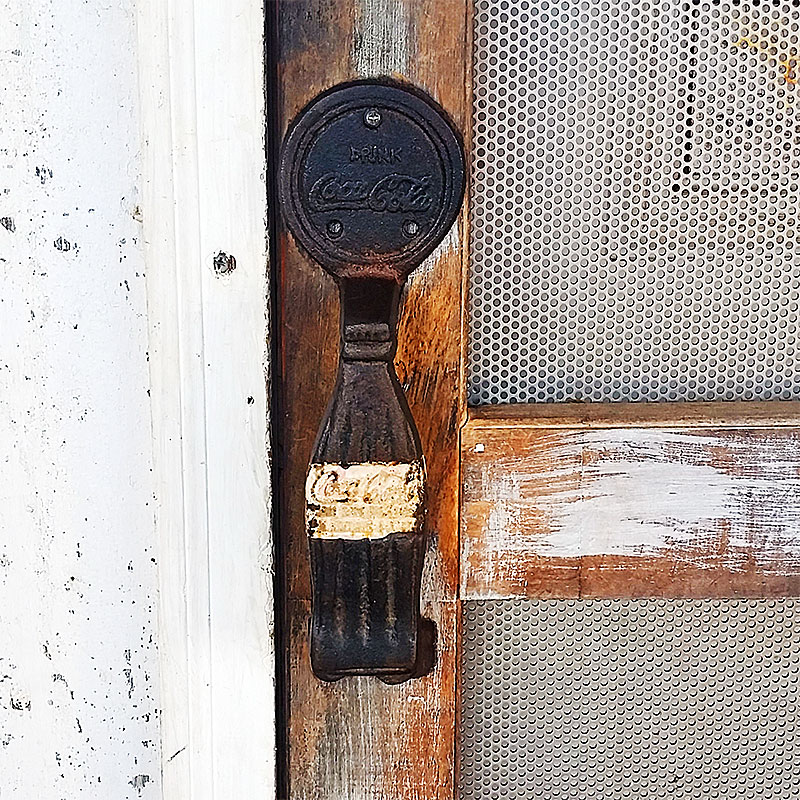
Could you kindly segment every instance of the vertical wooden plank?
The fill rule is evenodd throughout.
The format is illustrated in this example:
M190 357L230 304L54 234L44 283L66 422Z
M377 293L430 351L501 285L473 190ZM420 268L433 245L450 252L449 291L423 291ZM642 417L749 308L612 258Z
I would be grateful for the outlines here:
M401 686L387 686L372 678L346 679L335 684L323 684L311 674L307 649L309 581L303 495L304 478L317 428L334 383L337 355L338 299L334 282L300 252L284 229L279 233L279 303L281 342L282 537L289 600L285 612L288 642L288 781L291 800L390 800L451 799L454 793L455 703L458 561L458 433L464 414L461 350L462 265L464 254L465 219L463 215L440 247L409 279L401 310L396 368L420 432L428 475L426 530L429 544L423 583L423 612L438 625L437 666L430 675ZM461 0L304 0L276 4L279 135L299 110L319 92L339 82L364 77L391 76L416 84L434 96L463 131L467 118L468 2Z
M160 800L157 587L147 352L145 265L137 207L141 170L138 135L135 4L132 0L79 4L47 0L0 0L0 319L0 711L0 796L5 800L107 797L116 800Z
M148 305L159 549L160 637L164 795L172 800L274 797L275 775L274 672L268 385L268 315L263 0L168 0L142 0L138 7L141 95L145 160L142 210L147 248Z

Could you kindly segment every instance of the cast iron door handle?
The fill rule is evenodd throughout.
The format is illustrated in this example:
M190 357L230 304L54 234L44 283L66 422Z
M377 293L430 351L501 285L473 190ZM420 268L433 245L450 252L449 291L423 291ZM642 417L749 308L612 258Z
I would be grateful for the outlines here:
M285 219L298 244L338 281L341 303L340 356L337 383L312 454L305 488L312 585L311 665L318 678L330 681L350 675L375 675L387 682L399 682L425 673L434 664L434 628L420 616L420 585L426 546L422 526L425 488L424 461L419 436L394 368L400 290L408 275L435 249L457 218L466 179L461 139L441 108L416 89L388 81L363 81L337 86L314 99L295 119L282 146L279 180L280 198Z

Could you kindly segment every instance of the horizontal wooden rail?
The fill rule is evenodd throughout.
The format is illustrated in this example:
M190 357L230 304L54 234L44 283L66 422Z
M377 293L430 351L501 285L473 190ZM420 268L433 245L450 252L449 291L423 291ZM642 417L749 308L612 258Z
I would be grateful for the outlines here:
M759 401L755 402L612 403L556 403L521 405L494 405L469 409L469 425L473 428L570 428L579 427L602 428L631 427L699 427L737 428L742 427L800 427L800 401Z
M800 589L800 403L647 404L519 406L473 410L462 432L461 594L463 598L616 596L715 597L796 595Z

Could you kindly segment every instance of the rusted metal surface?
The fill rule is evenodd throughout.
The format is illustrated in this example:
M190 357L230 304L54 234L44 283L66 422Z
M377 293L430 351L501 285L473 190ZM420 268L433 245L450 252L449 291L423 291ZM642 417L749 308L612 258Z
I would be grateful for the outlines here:
M280 192L283 212L298 242L321 265L337 278L371 277L401 281L434 250L453 223L462 200L465 178L464 155L457 133L441 109L414 87L386 81L361 81L337 87L314 99L298 116L287 135L282 152Z
M390 683L425 674L434 664L434 623L421 620L419 608L425 541L420 525L424 470L420 438L393 367L400 289L408 274L440 243L456 218L465 189L464 157L459 136L442 111L419 91L384 81L364 81L336 87L313 100L300 114L287 135L281 156L279 184L283 213L296 241L338 281L341 299L340 366L334 394L319 432L307 480L307 517L312 577L311 661L316 676L329 681L349 675L375 675Z

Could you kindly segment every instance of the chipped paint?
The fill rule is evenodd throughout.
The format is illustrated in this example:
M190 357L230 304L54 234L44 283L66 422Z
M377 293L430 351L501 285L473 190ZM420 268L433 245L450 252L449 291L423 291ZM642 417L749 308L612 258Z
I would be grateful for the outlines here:
M605 555L657 558L678 551L699 566L707 565L706 553L716 550L719 522L726 522L727 547L731 552L756 550L766 562L780 561L786 570L800 570L800 505L782 502L800 496L799 463L777 459L768 450L762 452L768 472L765 477L738 476L703 460L718 448L730 449L730 443L714 437L695 436L673 432L619 429L589 432L563 444L554 453L556 462L572 463L578 458L588 461L579 471L579 479L574 486L539 493L537 507L547 522L546 528L526 543L534 555L562 558ZM494 479L484 467L487 494L494 506L487 523L487 541L506 542L521 521L520 506L525 504L524 487L530 475L513 471ZM782 511L763 528L760 535L754 535L752 503L756 497ZM559 488L559 481L574 474L572 467L541 474L536 476ZM700 463L691 463L688 452L700 455ZM744 443L735 447L743 456ZM749 472L756 468L753 463L746 464Z
M224 252L225 251L220 251L213 257L213 269L216 276L223 276L232 273L236 268L236 260L234 256Z
M131 217L140 178L134 11L134 0L87 4L42 0L0 0L2 12L0 106L0 239L2 243L0 309L5 334L0 339L0 589L0 750L1 796L26 800L69 798L143 800L161 798L157 680L153 496L144 266L139 224ZM150 776L148 782L128 783L138 775Z
M500 432L481 432L484 453L471 444L465 448L464 527L462 562L466 575L480 573L482 585L524 581L532 561L551 558L567 569L571 560L599 556L649 560L664 559L701 569L758 570L763 574L800 575L800 433L792 430L720 431L681 431L658 429L621 429L536 432L518 454L497 456Z
M343 466L336 464L311 464L306 483L306 521L309 535L318 538L354 539L380 539L392 533L412 532L417 530L423 495L424 472L421 462L408 463L365 463Z
M666 432L616 430L587 434L584 447L600 456L582 469L579 494L553 507L552 529L539 548L542 555L615 555L657 557L680 551L682 559L709 568L708 552L718 552L722 527L732 568L754 557L766 566L778 562L784 572L800 572L800 506L793 500L800 497L798 461L784 461L770 446L756 451L744 442ZM721 464L714 464L711 454L725 449L746 474L733 474ZM763 525L759 526L753 505L776 512L763 518ZM755 476L760 461L765 474ZM694 454L698 460L693 463L689 455Z

